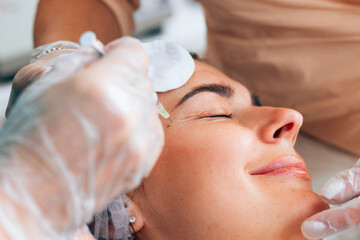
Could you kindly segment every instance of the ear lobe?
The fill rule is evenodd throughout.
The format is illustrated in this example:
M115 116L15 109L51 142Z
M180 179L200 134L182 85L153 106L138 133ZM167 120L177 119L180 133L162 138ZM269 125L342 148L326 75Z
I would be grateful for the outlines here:
M144 220L143 216L139 207L135 202L130 199L129 199L127 203L127 208L129 213L129 226L131 223L132 228L131 229L133 233L136 232L140 231L144 226ZM131 219L132 221L132 218L135 218L132 224L130 221Z

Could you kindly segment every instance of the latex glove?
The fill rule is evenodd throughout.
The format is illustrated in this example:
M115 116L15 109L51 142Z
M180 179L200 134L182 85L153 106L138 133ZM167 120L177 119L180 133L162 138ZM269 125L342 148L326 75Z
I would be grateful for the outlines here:
M14 78L12 82L12 88L8 105L6 111L7 116L16 100L24 89L28 86L33 82L47 74L53 67L57 60L57 57L66 54L70 54L80 47L79 44L67 41L60 41L41 46L33 50L32 55L32 60L30 64L24 67L18 71ZM46 52L52 50L53 48L58 50L48 53ZM59 50L57 49L62 48Z
M353 227L360 226L360 158L352 168L344 171L333 177L326 183L321 192L321 194L325 202L335 205L340 205L316 214L305 221L302 226L302 231L305 237L312 239L316 239L323 238Z
M7 235L6 239L60 239L59 234L63 232L66 240L68 234L90 220L94 213L106 206L108 202L125 191L136 187L144 176L148 175L160 154L163 144L163 130L157 112L156 102L150 80L147 76L148 58L139 41L126 38L106 46L107 55L100 60L96 59L97 53L91 48L82 49L70 55L60 57L50 72L27 88L22 94L9 115L0 133L0 172L1 176L0 191L0 232L2 227Z

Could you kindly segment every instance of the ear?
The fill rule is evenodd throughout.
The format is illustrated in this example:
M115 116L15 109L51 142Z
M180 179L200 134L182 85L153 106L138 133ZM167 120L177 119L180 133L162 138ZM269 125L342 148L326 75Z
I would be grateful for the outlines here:
M139 206L136 202L133 201L129 198L126 204L127 204L127 208L129 213L129 217L135 217L135 222L133 223L131 223L133 229L130 230L134 233L133 231L138 232L144 227L144 220L143 215ZM130 226L130 221L129 224Z

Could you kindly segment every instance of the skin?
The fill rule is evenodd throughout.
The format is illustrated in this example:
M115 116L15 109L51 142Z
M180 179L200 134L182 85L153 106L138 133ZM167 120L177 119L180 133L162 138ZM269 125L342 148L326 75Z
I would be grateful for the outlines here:
M161 118L165 133L165 146L163 152L149 177L144 180L142 186L128 194L130 198L130 216L135 216L137 220L133 225L137 239L193 239L231 239L252 240L257 239L292 240L304 239L300 229L301 223L308 217L329 207L311 189L311 180L296 176L288 176L250 175L252 171L284 155L297 155L294 149L296 138L303 119L300 113L290 109L252 106L249 92L244 86L204 63L196 62L196 71L190 79L182 88L159 94L159 99L170 113L171 121ZM229 99L210 92L202 92L192 97L176 108L177 102L187 93L197 86L211 83L229 84L234 90L233 96ZM232 117L205 117L212 115L224 115L232 113ZM281 131L278 137L273 136L277 130Z
M102 41L105 44L124 35L118 25L115 17L110 10L102 1L96 0L60 0L40 0L38 5L34 27L34 46L36 47L56 41L63 40L78 42L79 38L83 32L91 30L97 34L98 39Z

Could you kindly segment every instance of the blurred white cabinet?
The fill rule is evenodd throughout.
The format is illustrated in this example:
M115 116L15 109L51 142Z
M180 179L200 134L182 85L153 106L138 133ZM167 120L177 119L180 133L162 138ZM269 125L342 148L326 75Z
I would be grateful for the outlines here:
M0 76L7 75L15 72L20 67L28 63L29 62L31 50L33 45L32 36L33 23L38 0L0 0Z
M140 8L136 11L134 16L137 24L137 33L142 33L157 26L161 26L163 31L158 35L152 37L163 39L169 41L173 41L184 46L187 49L201 54L205 50L206 40L206 30L204 14L200 5L192 0L141 0ZM33 24L38 0L0 0L0 77L15 73L21 67L29 63L31 52L33 45Z

